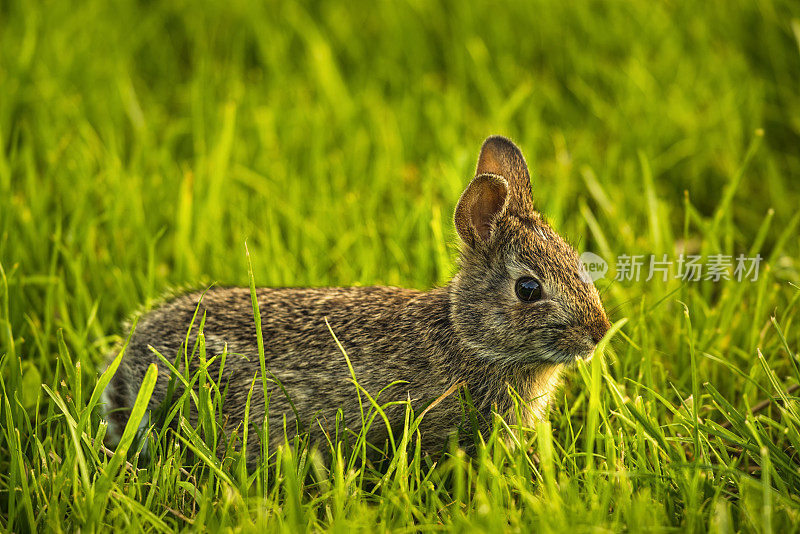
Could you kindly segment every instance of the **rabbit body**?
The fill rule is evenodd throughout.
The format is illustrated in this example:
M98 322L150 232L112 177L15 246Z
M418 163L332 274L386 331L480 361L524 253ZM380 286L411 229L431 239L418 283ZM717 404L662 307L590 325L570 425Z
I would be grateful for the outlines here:
M219 387L227 389L222 409L225 432L230 432L243 422L247 397L252 388L249 417L251 424L262 426L266 411L271 445L278 445L298 426L320 441L334 432L337 410L341 410L347 427L358 432L362 419L358 392L342 348L346 353L358 384L380 403L410 400L417 413L436 400L419 427L424 449L438 451L461 420L462 409L457 393L439 398L453 386L465 384L484 424L491 420L491 411L498 411L513 423L528 425L543 415L564 366L587 355L610 327L595 287L584 280L576 253L533 209L528 171L520 150L506 138L490 137L483 145L476 175L463 194L456 209L455 224L463 244L459 272L447 286L425 292L391 287L311 288L261 288L256 291L261 320L269 406L266 410L250 289L217 287L180 296L144 315L136 327L120 366L105 392L111 436L120 436L147 368L152 362L159 366L158 379L148 408L154 412L167 397L170 371L153 352L153 348L184 371L184 357L177 358L196 310L198 315L188 336L189 352L195 345L202 316L206 357L227 353ZM391 428L402 427L406 408L401 403L386 409ZM376 444L387 438L387 429L379 417L370 428L369 440ZM536 290L531 301L521 300L519 285L523 279ZM215 358L209 367L209 376L218 377L221 358ZM512 389L524 400L521 411L513 410ZM258 459L259 447L248 445L248 460ZM199 363L196 358L188 360L191 373ZM370 404L362 394L363 412Z
M284 417L290 431L295 428L296 412L302 416L299 422L316 438L324 438L322 432L332 432L337 410L342 409L347 427L358 432L361 422L360 400L344 355L328 329L329 324L351 363L356 380L373 397L392 382L398 382L379 395L379 404L410 399L414 405L423 407L460 382L468 386L476 406L483 409L486 418L493 407L503 412L512 407L506 384L514 385L525 398L534 399L535 382L556 379L558 365L539 364L536 373L517 373L502 361L490 362L459 344L453 333L448 287L426 292L389 287L354 287L350 288L261 288L256 291L261 319L268 387L270 436L278 444L284 440ZM223 407L226 421L233 427L243 420L247 396L254 381L249 420L261 424L265 410L255 326L250 291L246 288L213 288L205 293L194 292L175 299L141 318L110 387L109 402L119 410L111 412L112 432L120 433L127 418L124 408L131 406L150 362L159 365L159 377L148 409L155 410L166 396L171 371L148 346L172 360L186 341L187 329L199 304L197 318L188 339L189 350L195 346L201 317L205 316L203 328L206 355L227 354L220 388L228 387ZM425 415L422 428L423 446L430 450L443 444L461 417L461 406L456 394L446 397ZM376 442L386 438L386 428L378 418L369 437ZM386 413L401 425L406 407L399 405L390 407ZM218 377L221 358L217 358L209 367L210 377ZM528 408L540 411L548 399L541 395ZM198 357L190 360L190 375L197 369ZM178 358L178 369L184 370L183 358Z

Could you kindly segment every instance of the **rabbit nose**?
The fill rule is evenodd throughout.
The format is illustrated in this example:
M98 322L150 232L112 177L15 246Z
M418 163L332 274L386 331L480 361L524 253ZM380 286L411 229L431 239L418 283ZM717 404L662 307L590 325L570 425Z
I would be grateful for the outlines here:
M611 327L611 324L605 316L603 316L593 322L589 327L590 333L593 340L595 344L599 343L602 338Z

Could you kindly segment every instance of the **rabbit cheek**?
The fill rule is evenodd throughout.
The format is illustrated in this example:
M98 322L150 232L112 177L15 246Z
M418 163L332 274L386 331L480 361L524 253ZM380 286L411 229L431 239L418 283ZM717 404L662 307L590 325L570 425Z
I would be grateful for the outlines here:
M595 345L589 332L583 326L577 325L552 330L551 338L549 344L549 361L564 363L573 363L579 359L587 359L590 357Z

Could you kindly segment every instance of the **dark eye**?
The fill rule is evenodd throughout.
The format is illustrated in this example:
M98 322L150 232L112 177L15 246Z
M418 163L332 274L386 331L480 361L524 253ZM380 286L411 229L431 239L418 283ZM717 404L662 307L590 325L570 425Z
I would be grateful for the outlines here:
M517 297L524 302L533 302L542 299L542 288L539 282L533 278L529 277L523 277L517 280L515 289Z

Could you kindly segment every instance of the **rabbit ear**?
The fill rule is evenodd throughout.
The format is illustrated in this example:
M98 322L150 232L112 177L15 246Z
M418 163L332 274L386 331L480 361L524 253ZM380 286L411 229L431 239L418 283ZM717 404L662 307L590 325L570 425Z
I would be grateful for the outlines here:
M493 226L496 221L504 212L508 203L509 195L509 188L507 180L501 176L493 174L481 174L473 179L461 196L455 211L455 226L462 241L471 247L475 247L479 243L486 242L490 237Z
M534 212L531 192L530 177L525 160L519 148L510 140L501 136L491 136L486 139L482 146L475 175L492 174L502 176L509 182L509 209L521 215L528 215Z

